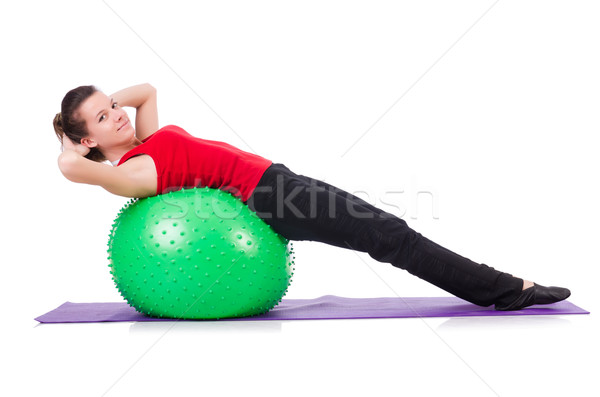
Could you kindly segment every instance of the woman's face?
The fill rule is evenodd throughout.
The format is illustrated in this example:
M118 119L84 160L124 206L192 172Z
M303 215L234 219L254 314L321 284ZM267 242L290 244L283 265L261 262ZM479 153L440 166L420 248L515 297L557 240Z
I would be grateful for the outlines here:
M81 140L81 143L89 147L98 147L100 150L117 146L129 144L135 137L135 131L129 120L128 116L124 109L119 107L117 103L100 91L97 91L82 103L79 109L79 116L85 121L89 136Z

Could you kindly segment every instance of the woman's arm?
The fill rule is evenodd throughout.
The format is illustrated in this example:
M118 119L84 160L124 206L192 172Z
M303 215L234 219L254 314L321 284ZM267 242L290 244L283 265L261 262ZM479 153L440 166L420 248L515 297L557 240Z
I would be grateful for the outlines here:
M67 179L73 182L95 185L99 185L111 193L121 196L128 197L145 197L149 195L148 189L146 189L122 167L114 167L105 163L95 162L84 157L79 153L73 150L66 150L58 157L58 165L60 170Z
M116 92L110 96L121 106L127 106L136 108L136 117L135 121L136 137L141 140L149 136L158 130L157 90L154 87L147 83L126 88Z
M113 167L106 164L90 160L84 157L91 149L81 144L75 144L65 135L63 139L63 150L58 159L58 165L60 170L67 179L74 182L99 185L111 193L122 196L140 198L154 195L156 190L156 176L153 160L145 155L130 159L127 164L119 167Z

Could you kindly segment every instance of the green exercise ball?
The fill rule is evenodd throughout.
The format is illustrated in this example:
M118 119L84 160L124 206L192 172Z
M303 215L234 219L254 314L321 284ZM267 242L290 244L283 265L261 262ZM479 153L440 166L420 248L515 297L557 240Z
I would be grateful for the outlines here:
M293 261L293 250L290 242L278 234L240 200L229 193L212 188L193 188L141 199L133 199L122 208L114 222L109 236L108 249L111 274L118 290L128 303L138 311L150 316L183 319L214 319L257 315L267 312L281 301L291 281Z

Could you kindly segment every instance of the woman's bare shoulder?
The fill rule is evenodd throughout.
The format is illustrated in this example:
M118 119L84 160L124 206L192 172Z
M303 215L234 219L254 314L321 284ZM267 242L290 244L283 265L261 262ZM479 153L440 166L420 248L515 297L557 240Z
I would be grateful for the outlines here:
M143 154L131 158L118 167L130 177L135 184L141 191L140 193L145 197L155 195L157 188L157 170L154 161L151 156Z
M119 166L119 168L132 170L135 169L137 170L141 168L155 168L154 161L150 155L144 154L139 154L133 156L125 161L124 163Z

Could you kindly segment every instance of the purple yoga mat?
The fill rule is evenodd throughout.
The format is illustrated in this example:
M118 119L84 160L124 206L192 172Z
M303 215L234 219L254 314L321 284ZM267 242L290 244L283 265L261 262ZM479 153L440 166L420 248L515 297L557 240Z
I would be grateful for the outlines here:
M548 305L534 305L519 311L497 311L492 307L480 307L455 297L415 297L349 298L327 295L313 299L284 299L269 312L259 316L201 321L247 321L280 320L339 319L384 318L441 317L487 316L544 315L588 314L590 313L567 301L563 301ZM76 303L66 302L57 308L35 319L42 323L103 322L140 321L174 321L175 319L154 318L143 315L125 302L91 303Z

